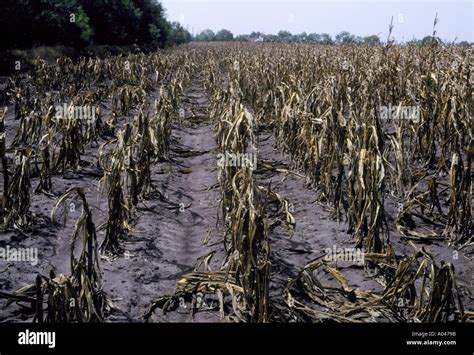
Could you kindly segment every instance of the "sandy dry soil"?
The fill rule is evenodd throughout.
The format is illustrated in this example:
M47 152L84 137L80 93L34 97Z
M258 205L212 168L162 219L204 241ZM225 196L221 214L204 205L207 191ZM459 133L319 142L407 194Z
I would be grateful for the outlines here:
M192 271L198 259L214 251L211 267L218 270L225 256L222 240L223 231L218 219L220 193L217 178L217 155L213 127L206 116L207 96L200 80L196 78L187 92L183 105L187 116L182 121L174 123L172 141L168 159L155 165L152 172L153 185L156 189L145 202L140 204L135 217L134 229L123 241L125 253L114 259L101 259L101 265L105 290L121 310L111 315L109 321L140 322L150 302L159 296L172 293L176 282L183 274ZM270 236L272 253L271 296L275 303L282 303L282 291L290 278L295 276L306 263L324 254L326 248L353 246L345 223L338 223L329 217L329 212L316 203L316 192L305 186L305 179L295 174L273 172L257 169L256 176L260 183L265 185L271 182L272 188L291 203L297 223L295 234L291 239L284 225L273 226ZM0 247L39 248L39 265L0 261L0 290L12 292L34 281L37 273L48 274L50 270L67 275L70 271L70 237L80 210L69 214L68 223L62 228L52 226L49 219L56 197L40 193L32 195L31 211L35 217L33 226L22 235L16 232L0 233ZM107 221L107 199L98 192L100 174L96 166L97 146L91 146L81 155L85 165L77 173L53 177L53 194L59 196L72 186L83 186L94 214L94 222L98 226ZM437 261L444 260L454 264L466 308L473 310L472 280L473 266L462 252L453 260L453 250L443 242L435 242L429 245L416 244L431 250ZM367 277L362 266L341 263L340 268L352 286L381 292L384 288L375 280ZM277 161L288 167L290 159L276 151L271 131L259 132L258 141L259 164L263 161ZM6 301L0 298L0 322L18 322L32 320L15 304L5 308ZM166 314L156 311L152 321L192 321L187 308L180 308L175 312ZM401 240L396 230L392 227L391 238L397 257L412 255L413 250L405 241ZM7 119L7 144L12 141L17 127L11 107ZM197 312L194 321L219 321L217 312ZM391 220L395 218L395 205L388 199L387 206ZM38 183L38 178L33 178L33 190ZM103 239L104 233L98 232L99 240ZM132 117L122 118L122 122Z

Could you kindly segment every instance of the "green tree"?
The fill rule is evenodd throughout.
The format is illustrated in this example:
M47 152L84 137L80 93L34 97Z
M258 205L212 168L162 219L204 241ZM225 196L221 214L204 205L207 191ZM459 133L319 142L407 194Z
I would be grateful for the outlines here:
M264 36L264 34L260 32L256 31L258 32L253 31L248 37L252 39L256 39Z
M184 36L189 41L189 36L181 30L169 24L165 17L165 12L161 4L155 0L2 0L2 9L0 13L0 48L23 48L38 45L53 45L60 44L77 47L89 44L130 45L136 44L145 47L156 47L174 43L167 39L173 29L175 37L181 42ZM179 37L175 31L181 32Z
M461 47L466 47L466 48L470 46L470 43L467 41L462 41L457 44L457 45Z
M192 40L192 36L189 31L184 28L181 24L177 22L173 22L171 25L171 29L168 38L168 44L172 45L175 44L182 44L190 42Z
M329 45L334 44L334 42L332 38L329 34L325 33L321 34L321 42L319 43Z
M172 30L172 25L166 20L164 7L160 3L154 0L133 0L134 6L141 11L142 15L140 21L138 33L138 44L153 47L161 47L166 43L170 44L168 37Z
M4 48L13 47L29 47L36 44L52 45L61 44L76 46L81 46L88 43L93 34L88 18L81 5L77 0L3 0L0 15L0 31L2 34L0 42L0 46Z
M216 33L215 38L216 41L229 41L233 40L234 36L232 32L228 30L224 29L222 29Z
M307 37L307 41L311 43L321 43L322 39L322 36L319 34L313 33L309 33Z
M341 44L345 44L356 43L356 37L348 32L347 31L343 31L338 34L337 34L335 38L337 43Z
M296 42L300 43L304 43L308 42L308 36L306 32L303 32L299 34L293 36L293 41Z
M285 42L291 42L293 38L292 34L288 31L285 31L281 30L283 31L279 31L277 37L278 35L279 40Z
M199 41L214 41L215 39L215 34L212 30L208 29L204 30L196 36L196 40Z
M372 36L367 36L363 38L363 43L370 45L379 45L381 44L381 40L380 40L379 36L375 35L370 35Z
M250 40L250 36L249 35L241 34L243 35L239 35L235 37L235 39L236 41L247 42Z
M439 41L438 40L436 37L430 36L426 36L421 40L421 44L424 45L430 45L435 44Z

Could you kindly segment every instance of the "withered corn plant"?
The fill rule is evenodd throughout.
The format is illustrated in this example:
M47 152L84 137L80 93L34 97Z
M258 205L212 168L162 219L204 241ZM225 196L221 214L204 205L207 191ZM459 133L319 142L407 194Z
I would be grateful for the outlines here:
M385 46L346 46L334 47L272 44L258 49L248 45L245 52L237 45L207 48L205 86L213 97L211 115L216 123L218 146L225 142L225 133L232 124L231 116L238 116L239 106L247 106L258 118L258 125L273 128L277 147L290 155L293 168L304 173L309 184L318 191L318 199L332 211L331 215L339 220L344 216L348 224L348 231L355 236L356 246L365 250L366 260L380 265L382 274L389 281L391 276L386 267L392 268L396 259L389 239L388 216L387 202L400 206L396 222L398 231L404 238L425 241L443 238L459 247L472 241L472 88L469 83L470 67L468 50L457 47L441 45L434 30L429 46L397 45L390 37L393 23ZM238 170L234 166L220 172L221 187L228 179L224 176L235 176ZM231 207L223 205L223 215L230 213ZM242 153L247 151L237 144L233 147ZM441 322L448 318L428 318ZM228 197L231 189L222 189Z
M243 288L244 302L243 306L248 314L248 318L243 320L254 322L267 322L269 318L269 284L270 262L270 245L268 239L268 225L266 213L267 203L265 194L259 188L250 168L245 166L228 166L224 164L219 167L219 181L221 186L223 219L225 228L224 243L228 245L227 250L228 254L229 270L235 273L236 283ZM237 93L233 89L234 83L230 83L230 92L222 94L229 100L223 103L228 107L219 107L222 101L218 95L214 101L217 105L214 109L213 115L216 122L216 138L221 154L244 154L248 152L249 145L254 145L255 139L254 132L255 120L253 115L242 105Z
M401 260L398 264L395 271L390 277L383 293L379 294L372 291L350 287L344 275L327 261L321 258L315 260L306 265L296 278L291 279L284 291L285 301L291 312L292 319L304 322L324 321L343 322L411 322L422 323L466 321L466 314L456 282L453 265L444 263L436 264L431 254L421 248L411 257Z
M6 224L6 210L8 195L9 184L8 163L6 155L6 145L5 122L5 118L7 111L6 107L5 109L0 109L0 157L2 165L3 189L2 193L0 197L0 224L1 228L4 228Z
M36 191L42 191L46 193L50 192L52 188L52 182L51 177L53 174L51 163L51 150L53 135L53 130L49 129L47 133L42 137L39 143L40 154L41 160L40 177L40 181L37 187Z
M13 225L17 227L25 227L29 225L31 221L30 205L31 199L31 174L30 159L32 154L31 149L23 149L19 150L16 150L14 156L14 172L11 178L8 182L8 189L5 207L6 220L5 225Z
M144 319L148 319L157 307L169 310L176 306L177 297L184 297L197 292L216 293L220 301L220 313L224 317L224 300L226 295L230 295L233 313L230 317L238 321L251 322L267 322L270 318L269 284L270 280L270 246L268 238L267 204L270 193L259 186L250 168L245 166L229 166L225 164L219 164L219 180L221 187L221 203L224 227L224 243L227 253L223 271L202 273L194 273L186 275L178 282L174 295L162 297L153 302ZM221 91L218 83L208 83L209 87L213 86L215 97L211 111L211 117L214 121L217 145L221 154L245 154L254 141L254 116L242 105L238 93L234 92L231 85L230 90Z
M112 307L112 303L102 289L102 280L99 262L99 257L96 230L91 211L82 188L71 188L59 198L51 214L54 223L57 209L67 202L73 194L77 194L82 204L82 212L75 226L71 242L71 275L67 277L62 275L56 278L43 278L43 291L48 297L48 309L46 322L103 322ZM81 247L79 258L74 254L78 241Z
M136 195L136 182L134 168L134 162L131 156L131 149L129 145L131 137L131 127L127 124L118 134L118 138L105 143L100 147L99 158L99 162L104 172L104 176L101 181L102 187L105 191L108 199L108 219L106 223L106 233L105 238L100 247L102 252L118 253L121 249L120 244L120 239L126 231L131 229L129 225L130 213L130 209L131 205L127 203L124 188L129 187L130 192L129 196L132 200ZM129 186L124 184L126 171L133 173L132 180ZM115 143L115 148L107 153L105 150L108 146Z
M89 144L99 143L98 170L103 173L101 185L108 198L106 234L99 250L115 254L121 251L121 239L132 227L139 203L147 199L152 189L152 164L173 160L169 157L173 123L181 123L176 114L187 103L182 99L190 83L201 82L210 97L209 123L214 126L218 153L224 156L259 153L255 137L261 129L272 130L275 148L289 156L291 169L305 176L309 191L329 211L331 217L346 225L355 247L364 249L364 258L376 267L386 287L383 294L351 288L338 266L319 259L307 265L284 292L288 321L371 321L383 318L393 321L433 322L464 321L467 315L461 304L452 265L437 263L429 252L416 249L414 256L401 260L390 243L388 222L393 220L399 237L420 242L445 241L457 248L473 243L472 163L474 154L472 84L472 54L463 47L442 45L436 35L436 18L431 40L425 45L396 44L391 37L394 26L392 21L385 46L350 45L332 46L297 44L215 44L104 58L59 59L53 66L39 59L28 77L11 77L6 91L14 108L18 128L11 147L6 147L4 120L5 110L0 111L0 154L3 176L3 190L0 203L0 223L17 227L29 224L31 164L39 166L38 192L51 193L53 175L80 170L85 163L81 158ZM270 278L269 203L276 202L284 207L290 233L295 223L285 199L269 187L259 186L257 175L248 167L224 163L217 168L221 197L220 210L226 256L221 271L194 271L178 281L174 295L161 297L153 303L145 318L149 318L156 306L167 310L177 307L178 298L194 299L197 291L217 294L222 317L227 309L223 304L231 298L231 321L270 322L274 303L269 296ZM61 198L57 209L76 192L83 201L83 214L76 227L73 241L83 235L83 251L78 260L71 251L71 276L38 276L36 286L24 290L36 306L36 321L103 321L106 301L100 289L95 229L83 191L74 188ZM64 104L92 108L96 120L83 120L67 112L59 115L56 107ZM8 153L17 151L11 166ZM48 303L46 320L42 306ZM65 303L72 298L76 308Z
M465 312L456 281L453 264L447 263L436 264L431 254L423 249L416 252L412 257L401 261L398 266L394 276L387 286L382 299L386 305L396 312L399 321L424 322L449 322L465 320Z
M59 198L51 213L51 219L54 224L58 223L57 218L58 211L64 209L64 222L67 222L67 211L72 197L76 194L82 204L82 213L75 225L71 243L71 265L70 275L62 274L56 275L52 270L48 276L38 274L35 283L24 287L11 294L2 293L2 297L7 298L7 305L15 302L21 304L25 309L30 308L34 315L33 322L42 323L90 323L105 322L108 315L115 307L109 298L102 289L102 284L95 224L94 224L91 211L82 188L71 188ZM80 253L76 254L76 246L79 242L81 246Z
M464 163L460 154L453 154L450 172L450 186L449 184L450 194L449 205L447 215L446 228L444 232L447 238L456 245L461 245L466 244L472 240L474 232L473 217L473 205L472 196L473 192L472 175L472 168L474 156L474 139L472 139L468 148Z

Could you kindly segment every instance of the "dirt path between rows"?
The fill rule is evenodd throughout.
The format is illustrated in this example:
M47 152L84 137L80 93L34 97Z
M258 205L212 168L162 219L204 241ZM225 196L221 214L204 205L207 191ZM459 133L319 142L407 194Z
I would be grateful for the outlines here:
M140 322L151 301L162 295L172 293L179 278L193 269L198 259L214 251L211 268L215 270L220 268L224 259L223 230L218 220L220 189L217 179L217 153L213 126L207 115L208 98L201 78L195 77L183 99L183 117L173 125L169 159L152 166L152 182L155 189L144 203L138 205L134 230L124 238L124 254L112 260L101 259L104 288L120 309L108 319L112 322ZM324 254L327 247L354 247L354 242L346 232L347 225L331 220L328 211L316 203L316 192L305 185L305 179L290 173L272 172L257 168L255 175L260 185L267 186L270 182L273 190L289 201L297 224L294 237L290 238L285 225L276 225L270 231L271 255L271 299L278 304L282 302L282 293L290 278L294 278L305 264ZM70 242L73 229L80 212L70 213L68 222L64 228L53 227L48 219L56 199L40 193L31 195L32 201L31 209L36 218L32 228L24 237L15 232L0 233L0 247L9 246L27 248L34 247L39 249L39 264L0 262L0 291L12 292L33 282L38 272L47 276L52 269L57 274L70 274ZM100 174L96 167L97 147L88 147L81 158L88 163L77 173L53 177L53 192L57 197L73 186L83 187L93 212L94 222L98 226L104 223L107 217L107 199L98 193ZM457 260L451 261L452 250L441 241L425 247L433 251L435 258L449 261L455 265L466 308L472 308L473 300L470 288L472 269L461 251ZM362 266L342 262L339 267L351 286L374 291L382 291L383 287L375 280L367 277ZM275 161L289 167L289 158L275 150L272 131L258 132L258 167L265 161ZM188 308L179 307L175 312L164 314L158 309L154 313L150 321L167 322L193 322ZM30 321L32 316L20 312L20 308L14 304L5 309L6 301L0 298L0 322ZM412 255L413 250L392 230L392 242L398 256ZM199 311L194 317L195 322L219 321L218 312ZM16 129L12 109L7 116L7 138L11 143ZM98 232L99 242L104 238L104 232ZM36 177L33 182L33 190L39 181Z
M133 230L123 239L124 253L115 259L102 258L101 263L104 290L112 297L114 304L120 308L121 312L114 312L109 321L140 322L148 306L153 299L173 291L177 280L185 273L192 271L197 259L215 250L212 266L218 268L223 258L223 250L217 218L219 194L214 134L211 125L206 116L207 95L200 81L197 77L192 83L183 100L184 117L173 125L172 136L168 161L155 164L152 169L152 182L155 189L144 203L140 203L135 214L136 219ZM40 193L32 195L31 209L35 217L33 228L23 236L11 231L0 234L0 247L38 248L38 263L34 265L27 263L0 262L0 291L12 292L33 282L38 272L47 276L52 269L57 274L70 272L70 243L75 221L79 218L80 210L68 214L68 222L61 228L52 227L48 219L56 200L55 196L49 197ZM94 223L98 226L105 222L107 217L107 199L98 192L100 172L94 169L98 149L89 147L81 158L89 165L77 173L53 177L53 193L58 197L73 185L82 187L93 212ZM29 321L29 315L23 314L15 304L5 308L6 300L0 298L0 322L11 321ZM162 317L159 312L155 312L157 321L191 321L190 316L185 308ZM17 124L13 119L13 110L7 115L7 131L10 142L15 133ZM207 321L216 318L202 313L195 317L195 321ZM99 243L104 237L104 231L98 231ZM33 190L37 184L37 179L32 179Z
M142 210L137 224L136 243L126 243L132 256L128 261L122 260L117 264L123 264L124 271L116 274L112 273L104 275L111 294L123 294L118 288L124 272L129 274L125 302L121 307L125 307L134 319L141 317L148 303L155 298L173 292L176 282L181 276L193 270L197 260L215 250L213 267L217 268L223 256L220 234L218 230L217 215L219 199L219 187L217 183L217 171L214 134L203 109L199 111L195 117L191 112L199 105L202 109L206 103L206 94L200 83L196 78L185 98L183 106L185 114L183 122L174 124L172 141L170 149L170 162L157 165L152 170L153 184L163 196L164 200L155 199L146 203L149 210ZM180 309L164 316L157 310L152 321L191 321L187 309ZM210 320L206 314L200 313L194 321L203 321Z

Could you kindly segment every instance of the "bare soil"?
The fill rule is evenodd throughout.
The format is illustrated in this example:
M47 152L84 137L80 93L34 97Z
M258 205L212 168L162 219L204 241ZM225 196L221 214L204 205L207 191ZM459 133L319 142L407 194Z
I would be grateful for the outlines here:
M104 288L120 311L110 315L111 322L142 322L144 314L151 301L159 296L172 293L176 282L181 276L193 270L198 259L214 251L211 266L214 270L220 268L225 256L222 240L223 230L218 218L220 193L217 178L217 154L213 127L206 115L208 98L200 80L196 77L182 102L186 113L184 120L174 123L170 152L167 160L153 166L152 179L155 190L136 210L133 231L123 239L125 254L113 259L101 258ZM282 302L282 292L289 278L295 277L305 264L324 254L326 248L351 246L355 243L346 232L347 226L344 222L338 223L329 217L329 211L316 202L316 192L306 186L304 178L292 173L270 171L258 168L263 161L275 161L288 168L290 164L289 158L276 150L271 131L261 131L258 136L258 165L256 175L259 182L265 186L271 182L272 189L290 202L297 223L294 236L290 238L284 224L272 226L270 236L272 253L271 268L271 299L278 304ZM33 282L38 272L47 276L52 269L57 274L70 272L70 243L75 221L81 213L80 209L70 213L66 225L60 229L52 225L49 216L57 198L73 186L82 186L93 211L96 226L103 224L107 217L107 200L98 190L101 173L96 166L98 146L94 145L87 148L82 157L84 164L78 172L53 177L53 197L41 193L32 194L31 212L34 217L32 226L22 234L16 231L0 232L0 247L39 248L39 261L37 265L21 262L6 262L0 259L0 291L12 292ZM415 245L430 249L438 262L444 260L454 264L465 307L472 310L474 306L473 293L473 265L461 250L453 260L454 250L442 241ZM177 311L165 314L157 310L151 320L163 322L198 322L219 321L218 312L201 311L192 319L188 308L180 307ZM383 286L365 274L362 266L340 263L339 267L351 286L382 292ZM6 307L6 300L0 298L0 322L31 322L31 315L25 314L16 303ZM397 257L413 255L413 249L398 233L391 222L391 240ZM6 119L7 145L13 140L18 124L14 119L13 107L10 107ZM387 199L386 206L392 223L396 215L395 203ZM39 180L36 176L32 181L32 189L36 188ZM102 230L98 235L101 242L105 234ZM131 118L121 118L121 123Z

